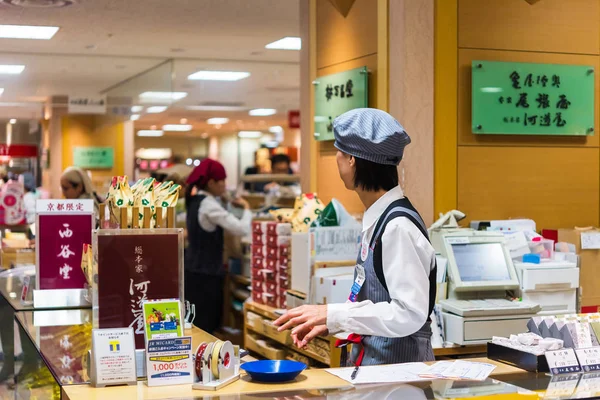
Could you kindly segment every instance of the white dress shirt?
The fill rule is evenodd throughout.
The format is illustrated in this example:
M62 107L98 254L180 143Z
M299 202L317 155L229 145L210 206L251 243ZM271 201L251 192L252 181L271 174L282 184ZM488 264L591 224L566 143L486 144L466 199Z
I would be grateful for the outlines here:
M348 302L341 304L328 304L327 317L327 327L331 334L342 332L385 337L403 337L411 335L420 329L428 319L429 297L429 275L435 264L435 251L427 239L407 217L398 217L389 222L381 238L383 271L391 302L374 303L369 300L354 303ZM379 199L365 212L363 220L363 239L370 243L374 229L381 215L393 201L405 197L402 190L398 185ZM366 279L378 279L375 275Z
M248 210L244 210L243 214L241 219L236 218L232 213L228 212L214 196L206 192L202 191L198 193L207 196L201 203L198 215L198 220L202 229L208 232L214 232L219 226L230 233L236 236L245 236L249 234L251 230L252 213Z

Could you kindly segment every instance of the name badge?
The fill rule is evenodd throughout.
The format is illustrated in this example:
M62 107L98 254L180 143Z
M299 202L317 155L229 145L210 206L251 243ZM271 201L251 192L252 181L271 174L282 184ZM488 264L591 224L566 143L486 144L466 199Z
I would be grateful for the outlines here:
M551 374L555 375L577 373L581 372L581 367L574 350L571 347L559 350L545 352L545 355Z
M356 302L357 297L366 279L365 269L361 264L355 266L356 277L351 289L351 293L348 299L352 302Z
M361 246L361 254L360 252L361 259L364 263L367 260L368 256L369 248L369 244L367 240L366 239L366 234L363 234L363 238Z

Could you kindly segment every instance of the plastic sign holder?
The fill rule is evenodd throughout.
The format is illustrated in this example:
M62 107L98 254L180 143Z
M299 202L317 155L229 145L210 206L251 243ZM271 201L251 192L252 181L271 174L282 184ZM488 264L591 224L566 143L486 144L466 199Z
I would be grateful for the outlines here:
M195 356L195 382L192 387L197 390L216 391L236 381L240 378L239 367L240 363L239 348L237 352L233 345L228 341L218 341L211 343L203 343L197 348Z
M91 243L94 224L94 201L89 199L65 200L37 200L36 205L36 288L33 292L33 302L35 308L79 308L91 306L86 279L80 267L83 245Z

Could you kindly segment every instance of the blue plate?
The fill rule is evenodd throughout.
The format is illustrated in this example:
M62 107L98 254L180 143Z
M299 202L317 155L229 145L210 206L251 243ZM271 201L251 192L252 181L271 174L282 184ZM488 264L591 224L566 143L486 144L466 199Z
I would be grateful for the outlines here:
M256 361L243 363L240 368L246 371L254 381L261 382L286 382L294 379L307 367L304 363L296 361L286 360L262 360L260 361Z

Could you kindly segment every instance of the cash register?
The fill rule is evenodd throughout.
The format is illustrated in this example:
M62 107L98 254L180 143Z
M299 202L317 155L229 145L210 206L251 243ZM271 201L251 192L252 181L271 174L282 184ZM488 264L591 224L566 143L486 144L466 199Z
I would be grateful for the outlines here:
M437 249L448 261L448 299L439 301L446 333L445 337L447 341L460 345L477 344L484 344L491 340L492 336L501 336L508 337L512 334L522 333L527 330L526 324L540 309L539 304L528 301L512 301L508 292L513 291L513 296L520 287L517 273L508 250L504 244L505 239L503 233L463 229L440 233L437 242L441 248Z

